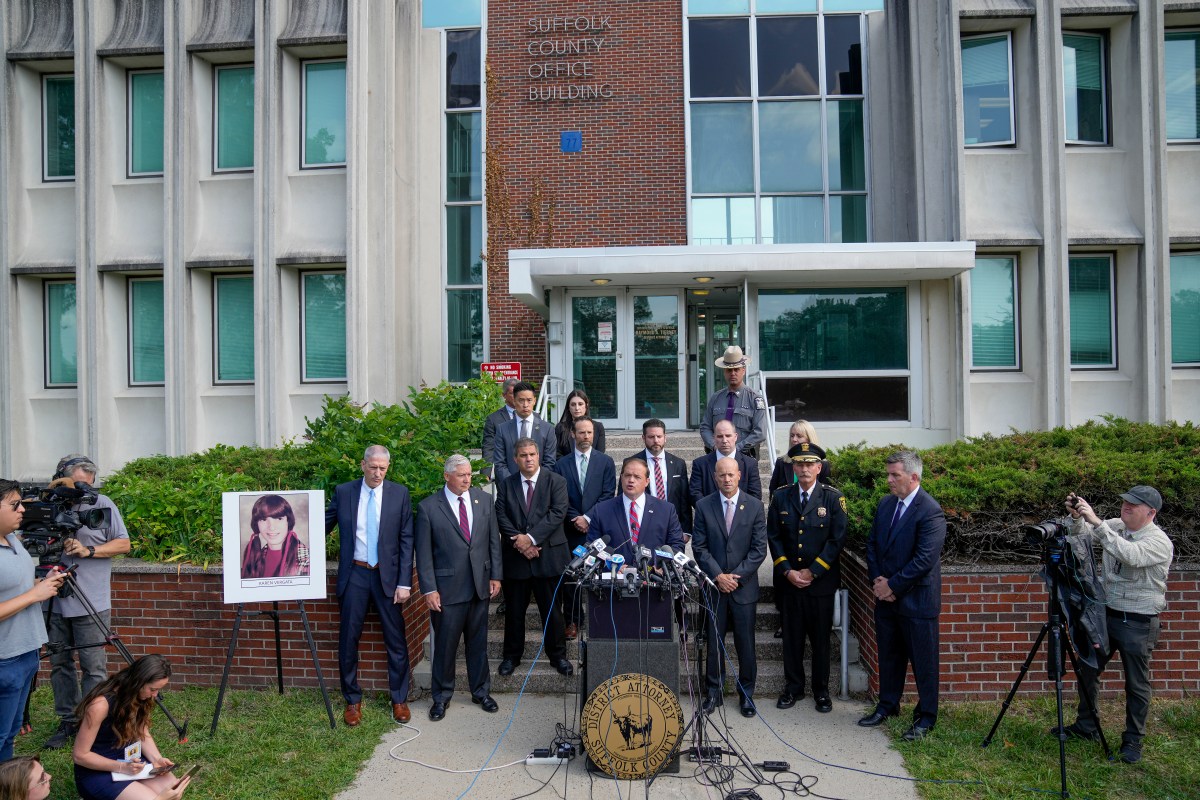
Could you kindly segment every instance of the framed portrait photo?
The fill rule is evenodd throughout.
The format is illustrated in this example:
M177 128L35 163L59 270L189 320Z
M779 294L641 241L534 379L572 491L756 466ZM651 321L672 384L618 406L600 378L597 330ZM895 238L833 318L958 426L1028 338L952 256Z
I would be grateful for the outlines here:
M222 497L224 580L224 602L228 604L324 598L326 594L326 570L324 514L324 492L317 490L267 492L226 492Z

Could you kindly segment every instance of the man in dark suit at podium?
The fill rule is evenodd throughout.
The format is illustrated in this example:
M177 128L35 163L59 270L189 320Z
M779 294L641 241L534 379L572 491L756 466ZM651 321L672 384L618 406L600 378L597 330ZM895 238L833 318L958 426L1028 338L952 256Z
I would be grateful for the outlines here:
M595 505L588 534L593 538L603 538L608 544L609 553L621 554L629 565L637 565L637 548L643 546L652 550L665 544L680 552L685 546L684 536L673 504L650 496L646 491L649 481L648 465L640 457L631 457L624 460L620 477L621 495Z
M563 523L568 507L566 480L552 469L541 469L538 443L523 437L515 443L515 460L518 471L503 480L497 488L496 512L501 539L504 571L505 626L502 659L497 672L502 676L511 675L523 659L525 644L525 616L532 593L536 600L545 633L545 654L560 674L570 676L574 669L566 657L563 618L554 601L554 594L569 558Z
M383 445L367 447L360 465L364 478L337 485L325 516L327 535L336 525L340 535L340 552L336 591L340 613L339 642L339 664L341 688L345 700L344 723L351 728L360 724L362 693L357 679L359 642L368 608L373 604L379 613L388 663L389 686L395 721L406 724L411 718L407 703L410 686L409 660L401 604L410 598L414 547L412 506L407 487L384 479L390 463L390 453Z
M767 553L767 533L765 511L761 501L739 490L740 470L735 458L723 458L716 463L715 474L718 491L702 499L695 508L692 548L698 565L716 584L717 592L706 588L708 644L706 671L707 690L702 710L707 714L721 704L725 674L724 639L727 621L731 621L739 666L737 683L740 711L747 718L756 714L753 698L757 669L754 645L754 626L759 590L757 571Z
M616 483L615 464L611 457L593 449L594 423L590 418L580 417L573 421L575 446L571 452L555 461L554 470L566 480L568 507L563 526L569 551L595 537L588 537L590 526L590 515L595 504L614 496ZM560 594L562 611L565 622L566 639L574 639L582 622L582 599L574 582L564 582Z
M492 497L481 489L471 487L472 471L469 459L456 453L447 459L444 470L445 487L422 500L418 506L415 542L416 561L420 586L430 609L430 621L435 633L431 681L432 704L428 715L433 722L443 719L454 691L456 654L459 642L465 638L465 651L472 702L493 714L499 707L490 694L490 674L487 656L487 602L500 594L503 571L498 527Z
M694 460L689 487L693 506L703 498L718 490L714 474L716 464L719 459L727 457L736 458L741 474L740 490L761 501L761 479L756 465L757 461L737 451L737 433L732 423L726 420L719 420L714 429L714 451Z

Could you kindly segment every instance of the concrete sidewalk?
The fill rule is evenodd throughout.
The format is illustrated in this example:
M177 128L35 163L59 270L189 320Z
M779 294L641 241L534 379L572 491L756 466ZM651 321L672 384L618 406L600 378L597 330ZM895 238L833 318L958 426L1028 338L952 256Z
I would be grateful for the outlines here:
M547 747L554 736L556 722L578 729L574 696L525 695L518 701L518 694L495 695L501 711L489 715L470 702L469 694L457 692L443 721L428 720L428 699L412 703L413 723L388 732L351 787L337 797L349 800L393 800L398 796L431 800L456 799L470 786L477 773L453 774L396 759L412 759L448 769L476 770L490 758L490 768L521 760L521 764L480 774L466 796L484 800L500 800L533 793L554 774L553 780L536 797L645 798L645 781L614 781L601 775L588 776L580 756L561 766L525 766L522 759L536 747ZM748 719L740 716L735 699L727 697L723 710L728 733L753 762L788 761L793 772L818 779L810 790L831 797L884 797L895 800L918 797L912 782L853 771L863 770L906 778L900 755L883 731L859 728L855 723L868 707L862 700L835 701L832 713L818 714L809 697L784 712L774 707L774 697L760 698L760 716ZM648 793L655 798L699 798L719 800L725 793L703 784L696 765L681 757L678 775L661 774ZM795 780L795 775L765 772L766 779ZM734 787L749 787L752 782L739 774ZM381 702L376 702L367 713L386 713ZM775 788L759 790L763 797L776 796ZM690 700L682 698L686 718L690 710ZM849 769L819 764L814 759ZM719 713L710 718L720 726Z

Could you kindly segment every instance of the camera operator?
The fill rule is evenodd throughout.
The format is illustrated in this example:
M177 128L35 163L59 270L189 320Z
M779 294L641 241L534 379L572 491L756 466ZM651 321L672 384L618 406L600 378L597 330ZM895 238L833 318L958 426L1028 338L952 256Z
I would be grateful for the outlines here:
M0 479L0 762L12 758L14 741L20 729L26 700L38 665L38 650L47 639L45 626L39 605L57 592L65 578L61 573L53 573L44 580L36 581L34 575L35 564L14 532L20 527L24 513L19 484L13 481Z
M49 604L47 627L52 648L51 657L51 681L59 727L44 744L47 749L60 749L78 728L76 708L84 695L107 677L107 652L102 631L76 596L54 599ZM99 494L94 504L73 506L71 510L107 508L111 510L111 523L107 531L82 526L73 538L67 538L64 543L62 562L64 568L77 567L75 579L78 588L91 602L106 627L110 626L111 592L111 558L130 552L130 541L120 513L109 498ZM71 453L60 461L54 477L71 483L82 482L93 485L98 471L97 466L86 456ZM82 687L74 663L73 654L77 654L82 675Z
M1079 666L1079 691L1086 694L1087 704L1081 700L1076 721L1065 728L1068 736L1093 740L1099 738L1097 719L1099 677L1114 652L1120 652L1125 674L1126 706L1126 725L1119 756L1124 763L1135 763L1141 760L1141 746L1151 699L1149 660L1159 635L1159 613L1165 608L1166 577L1173 558L1173 546L1167 535L1154 521L1163 504L1160 493L1152 487L1139 484L1120 496L1122 503L1119 519L1101 520L1086 500L1073 494L1067 496L1066 507L1074 521L1072 533L1102 547L1102 561L1107 603L1106 608L1109 652L1099 652L1096 670L1081 662Z

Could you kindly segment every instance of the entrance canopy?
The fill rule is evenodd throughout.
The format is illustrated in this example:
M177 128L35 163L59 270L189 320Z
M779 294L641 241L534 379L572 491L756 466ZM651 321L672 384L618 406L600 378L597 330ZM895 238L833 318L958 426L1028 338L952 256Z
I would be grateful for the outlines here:
M511 250L509 254L509 294L544 315L550 313L545 301L545 290L558 287L575 288L594 287L608 283L625 286L696 286L695 278L711 278L710 287L741 285L745 279L759 286L785 285L817 281L829 285L852 285L943 279L966 272L974 266L975 242L889 243L583 248Z

